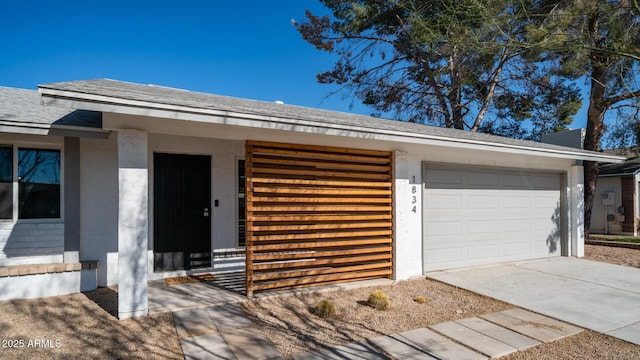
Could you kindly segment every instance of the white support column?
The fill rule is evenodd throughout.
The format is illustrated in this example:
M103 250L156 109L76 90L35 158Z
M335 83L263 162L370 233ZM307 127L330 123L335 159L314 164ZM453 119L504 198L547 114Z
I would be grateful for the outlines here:
M146 316L148 312L147 277L148 225L149 221L148 202L148 136L146 132L134 130L119 130L118 135L118 163L119 199L118 222L118 267L119 271L118 312L120 319L138 316Z
M394 202L393 206L394 232L394 280L405 280L417 275L421 275L423 269L422 262L421 211L422 213L420 176L413 173L410 165L405 152L397 151L394 154ZM419 172L420 170L413 169L413 172Z
M570 192L570 241L571 239L570 252L570 256L583 257L584 255L584 178L583 165L573 165L570 170L569 174Z

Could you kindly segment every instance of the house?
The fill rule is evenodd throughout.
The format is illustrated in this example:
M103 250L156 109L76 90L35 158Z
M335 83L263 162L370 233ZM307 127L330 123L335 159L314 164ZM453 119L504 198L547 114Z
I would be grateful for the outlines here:
M245 270L247 296L259 291L384 277L402 280L430 271L554 256L583 256L582 160L620 163L623 157L572 148L350 114L103 79L39 85L39 92L2 88L0 118L3 187L0 246L1 286L5 298L44 296L118 284L119 318L146 315L148 301L147 280L203 271ZM19 267L43 263L40 273ZM34 288L35 281L48 281L49 286Z
M590 232L596 234L609 234L638 236L640 223L640 157L633 155L621 164L604 163L599 165L599 172L592 212ZM617 153L617 151L609 151L609 153Z
M639 186L640 176L640 157L627 149L610 149L602 152L614 155L631 154L623 163L616 163L604 162L599 164L599 173L596 185L595 196L593 201L590 228L590 233L597 234L638 235L640 223L640 190ZM546 134L542 137L542 141L547 143L578 148L582 149L585 135L585 128Z

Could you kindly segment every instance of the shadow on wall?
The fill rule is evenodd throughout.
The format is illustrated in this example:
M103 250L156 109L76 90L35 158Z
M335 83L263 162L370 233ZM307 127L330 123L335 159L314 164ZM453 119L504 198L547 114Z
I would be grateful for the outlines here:
M122 307L123 303L118 303L119 311L123 310L136 312L148 309L148 294L147 290L148 272L147 246L139 246L138 244L148 243L148 195L145 188L143 193L135 194L130 191L126 192L132 199L121 199L120 207L129 207L127 212L130 217L126 219L120 219L122 225L130 236L135 236L135 240L123 239L117 240L127 242L126 248L131 251L127 253L119 253L119 263L124 263L128 265L129 269L123 269L119 267L119 292L122 292L120 299L126 299L130 303ZM134 188L140 187L137 179L132 179L131 187ZM128 187L127 180L121 186ZM135 205L131 206L136 200L139 202ZM127 278L121 278L124 273ZM124 290L123 285L129 285ZM120 237L120 229L118 233Z
M29 264L53 262L61 262L64 249L64 224L60 223L11 223L5 224L2 228L8 230L10 234L5 238L0 240L0 250L4 258L8 260L15 259L24 258L25 261L19 263ZM9 264L18 264L16 261Z
M112 134L108 139L82 139L80 144L81 148L81 166L82 170L80 176L81 190L80 205L81 209L80 254L82 260L98 260L100 264L97 273L99 286L105 286L117 284L118 246L117 240L118 232L118 169L116 136Z
M561 207L560 202L558 202L552 215L550 219L553 224L553 228L550 234L547 236L546 243L549 250L549 254L555 254L558 250L561 242L562 236L562 220Z

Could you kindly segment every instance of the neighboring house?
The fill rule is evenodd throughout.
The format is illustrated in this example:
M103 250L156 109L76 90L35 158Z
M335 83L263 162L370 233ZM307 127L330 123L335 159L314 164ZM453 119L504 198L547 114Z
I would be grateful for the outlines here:
M1 199L0 263L9 274L0 277L0 289L5 298L44 296L118 284L119 318L147 315L147 280L197 272L245 269L249 296L258 291L381 277L403 280L429 271L556 256L584 256L582 160L621 163L622 157L572 148L356 115L102 79L39 85L39 92L0 88ZM27 272L17 265L43 263L44 273ZM34 287L35 281L48 281L50 286Z
M640 202L640 157L633 155L621 164L602 163L599 167L599 172L592 212L590 232L604 234L632 235L637 236L639 232ZM616 154L617 150L607 151Z
M590 227L590 233L599 234L606 234L629 235L637 236L639 231L640 213L640 157L627 149L611 149L602 151L610 155L629 156L623 163L610 163L604 162L599 164L599 171L593 203ZM542 142L578 148L583 148L585 129L574 129L555 133L545 134L542 138Z

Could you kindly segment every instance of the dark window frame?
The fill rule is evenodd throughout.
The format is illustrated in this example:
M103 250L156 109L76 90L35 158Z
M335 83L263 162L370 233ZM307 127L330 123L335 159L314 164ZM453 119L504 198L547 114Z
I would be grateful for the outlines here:
M5 201L5 204L0 203L0 211L4 208L5 214L0 213L0 221L27 222L58 221L63 220L63 153L62 147L57 146L17 144L0 144L0 151L8 152L10 159L2 155L3 164L0 164L0 188L0 195L4 195L0 200ZM8 172L10 176L10 181L3 181L6 176ZM25 171L25 164L34 168ZM8 171L5 163L10 163ZM2 184L7 184L4 190ZM25 175L28 181L24 181Z
M237 189L236 193L237 199L237 211L236 215L237 233L237 247L245 247L246 241L246 192L245 159L237 159L236 164L236 183Z
M12 146L1 145L0 148L0 220L13 220L14 214L14 181L15 183L14 174L14 147Z

